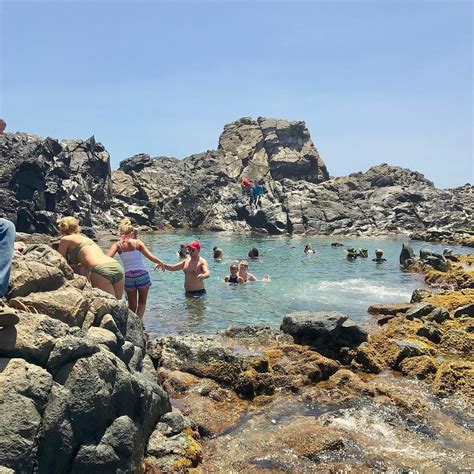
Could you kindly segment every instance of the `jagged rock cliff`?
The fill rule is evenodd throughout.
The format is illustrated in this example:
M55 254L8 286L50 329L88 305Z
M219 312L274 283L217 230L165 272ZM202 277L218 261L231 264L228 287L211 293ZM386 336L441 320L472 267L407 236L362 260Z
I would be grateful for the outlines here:
M450 236L453 232L473 235L474 187L469 185L450 190L438 190L420 173L385 164L346 177L330 178L326 167L312 141L304 123L264 118L242 118L225 126L217 149L190 156L182 160L138 154L121 162L119 169L111 174L108 155L103 146L93 140L60 142L24 134L8 134L0 137L0 213L14 221L19 231L55 233L55 220L62 215L71 214L78 216L84 226L113 227L122 216L131 217L137 224L155 227L200 228L218 231L238 231L261 230L274 234L285 233L363 234L368 235L410 233ZM240 183L243 178L264 179L266 192L258 209L251 208L248 197L242 194Z
M76 215L84 226L103 225L105 211L109 210L112 198L111 177L109 155L103 146L95 141L93 137L86 141L74 140L60 141L50 138L45 138L23 133L0 135L0 215L7 217L15 223L18 231L25 232L35 232L51 234L56 232L56 220L63 215Z
M122 162L119 169L112 175L115 203L121 202L133 205L134 216L139 223L145 223L147 211L140 214L140 205L154 206L154 225L168 224L174 227L200 227L211 230L241 230L262 229L274 234L286 232L305 233L365 234L370 235L432 230L473 232L474 190L470 185L452 190L438 190L420 173L384 164L372 168L365 173L354 173L347 177L329 179L327 170L311 140L303 122L291 122L261 118L256 121L244 118L225 126L218 149L179 160L163 157L151 158L147 155L137 155ZM253 179L264 177L266 188L261 209L255 210L249 206L248 197L243 195L239 185L243 177Z

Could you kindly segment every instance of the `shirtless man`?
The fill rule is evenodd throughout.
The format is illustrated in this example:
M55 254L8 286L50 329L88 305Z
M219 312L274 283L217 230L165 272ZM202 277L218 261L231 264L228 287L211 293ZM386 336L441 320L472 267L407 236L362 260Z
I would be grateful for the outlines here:
M163 263L162 268L169 271L176 271L183 270L185 277L184 285L186 297L201 296L207 294L204 285L204 280L209 278L210 274L207 262L205 259L199 256L201 245L199 241L194 241L186 245L189 253L189 258L173 265Z

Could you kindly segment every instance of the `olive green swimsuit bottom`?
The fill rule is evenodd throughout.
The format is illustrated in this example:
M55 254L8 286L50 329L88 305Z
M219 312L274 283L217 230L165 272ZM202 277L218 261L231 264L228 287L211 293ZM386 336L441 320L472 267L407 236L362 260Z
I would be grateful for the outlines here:
M101 263L91 268L91 272L99 275L107 279L113 284L120 282L124 277L124 271L120 264L115 260L111 258L110 262Z

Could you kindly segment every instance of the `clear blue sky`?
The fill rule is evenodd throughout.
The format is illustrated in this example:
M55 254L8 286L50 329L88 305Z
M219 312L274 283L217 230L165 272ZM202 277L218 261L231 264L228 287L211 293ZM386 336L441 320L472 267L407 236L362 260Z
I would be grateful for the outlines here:
M117 2L109 0L47 1L1 0L1 89L0 114L8 122L8 131L23 131L58 138L87 138L93 134L110 152L113 169L121 160L136 153L182 157L216 147L224 124L243 116L263 116L305 121L332 176L346 175L385 162L421 171L439 187L452 187L473 181L473 1L336 1L328 2L270 1L239 2L215 1L137 1Z

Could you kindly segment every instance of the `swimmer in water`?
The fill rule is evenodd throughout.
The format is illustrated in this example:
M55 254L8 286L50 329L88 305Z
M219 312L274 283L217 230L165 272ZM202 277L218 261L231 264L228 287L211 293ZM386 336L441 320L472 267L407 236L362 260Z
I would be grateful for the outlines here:
M230 267L230 275L226 276L223 280L227 283L234 284L240 284L244 283L244 281L242 277L238 275L239 268L237 264L231 264Z

